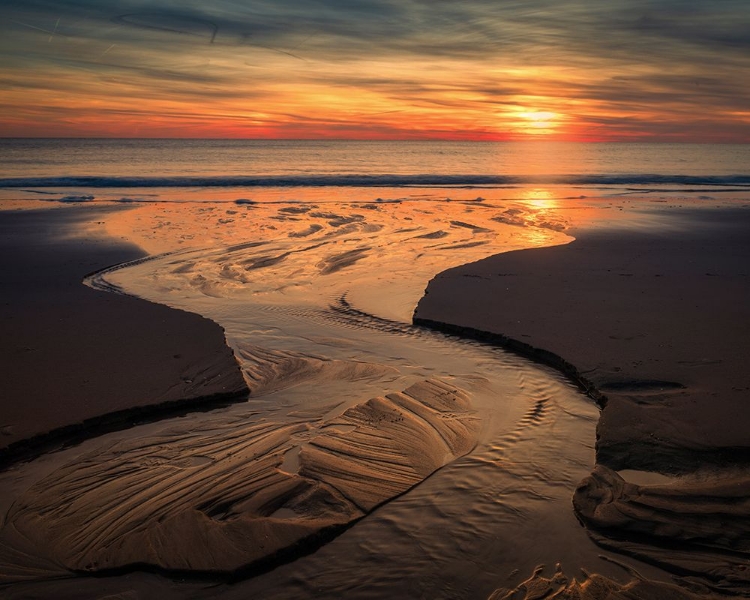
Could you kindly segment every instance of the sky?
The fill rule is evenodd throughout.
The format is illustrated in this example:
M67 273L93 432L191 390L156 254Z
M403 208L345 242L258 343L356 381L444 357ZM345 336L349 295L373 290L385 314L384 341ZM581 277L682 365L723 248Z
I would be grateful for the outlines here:
M750 0L319 0L0 0L0 137L145 137L405 139L750 142Z

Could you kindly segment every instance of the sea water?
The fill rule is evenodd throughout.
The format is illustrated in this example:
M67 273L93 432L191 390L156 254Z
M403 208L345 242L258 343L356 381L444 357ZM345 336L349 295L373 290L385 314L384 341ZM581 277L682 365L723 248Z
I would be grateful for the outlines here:
M494 197L526 198L530 190L541 189L553 197L620 194L634 191L676 193L685 191L730 194L750 186L750 145L705 144L492 142L289 140L95 139L4 139L0 141L0 199L38 199L79 201L205 201L249 199L255 201L334 198L362 201L384 199L450 196L466 198L481 188Z

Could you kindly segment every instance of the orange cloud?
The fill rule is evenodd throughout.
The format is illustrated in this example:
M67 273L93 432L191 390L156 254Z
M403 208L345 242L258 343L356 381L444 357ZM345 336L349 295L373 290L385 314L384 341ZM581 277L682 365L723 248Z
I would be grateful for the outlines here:
M353 4L322 0L313 13L309 3L293 0L282 4L260 0L248 8L223 0L207 5L188 0L177 7L159 0L145 13L131 0L103 0L94 12L84 0L66 0L54 11L47 5L9 0L6 20L0 23L1 135L301 138L330 137L389 139L432 138L494 140L615 140L648 139L707 141L747 141L750 137L747 100L750 96L750 81L738 75L750 70L750 58L742 27L750 21L750 7L667 10L627 11L613 0L588 5L564 0L553 4L540 0L504 6L472 0L456 5L429 5L413 0L396 3Z

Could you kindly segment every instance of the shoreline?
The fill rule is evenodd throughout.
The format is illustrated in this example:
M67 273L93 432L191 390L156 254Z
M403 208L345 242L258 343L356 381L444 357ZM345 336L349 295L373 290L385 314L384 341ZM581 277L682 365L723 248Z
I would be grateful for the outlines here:
M66 210L50 209L0 212L2 237L3 303L0 311L3 327L11 342L3 347L2 359L8 368L4 383L6 399L0 418L0 463L3 467L60 446L131 426L135 423L225 404L246 397L249 392L233 354L225 342L223 328L204 317L132 297L101 292L84 285L85 275L127 261L147 256L138 248L105 235L102 226L108 215L122 207L73 207Z

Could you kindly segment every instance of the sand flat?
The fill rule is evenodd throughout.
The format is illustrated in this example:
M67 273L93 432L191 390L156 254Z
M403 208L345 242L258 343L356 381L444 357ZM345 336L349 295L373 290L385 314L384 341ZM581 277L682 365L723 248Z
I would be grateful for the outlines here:
M447 271L432 280L416 311L415 320L476 334L489 331L500 343L522 342L525 350L543 349L553 354L537 354L562 368L575 367L575 376L594 385L604 407L597 431L597 470L576 491L576 510L600 545L650 561L675 572L701 576L712 582L715 590L746 593L750 585L744 569L750 556L741 541L750 511L747 489L747 467L750 454L750 376L746 367L750 356L750 255L750 211L742 209L669 209L663 214L669 225L645 229L580 229L573 232L577 239L568 245L511 252ZM633 469L680 474L684 477L667 487L627 485L612 469Z
M141 569L222 579L253 574L296 557L373 510L408 491L475 449L481 422L468 397L478 394L482 411L507 397L485 377L472 373L477 366L466 356L459 370L468 377L455 377L456 359L464 353L486 355L472 345L443 350L444 341L413 334L408 324L380 320L339 298L340 306L330 306L330 288L326 284L321 307L269 313L273 326L258 327L234 346L254 395L249 401L220 411L156 423L88 441L85 455L72 448L65 458L49 456L48 470L14 481L14 494L2 533L2 569L13 590L56 581L58 577L96 573L115 577ZM341 257L345 248L363 248L355 238L372 234L379 223L340 222L324 214L326 228L316 240L300 240L283 261L267 262L288 252L286 231L270 230L275 242L231 226L227 234L238 236L231 246L180 252L138 264L140 268L169 265L163 288L171 288L173 281L202 274L201 284L234 282L251 264L260 281L277 280L277 271L307 265L328 284L333 277L341 284L365 270L369 257L347 263L335 272L323 273L308 252L322 259ZM403 240L416 260L428 263L417 272L402 264L416 293L428 278L422 274L463 256L450 249L454 242L484 236L489 242L510 225L470 233L459 227L431 252L448 251L429 262L422 260L422 247L435 245L435 240L410 240L433 225L408 228L394 240L389 236L375 241L390 247L378 251L385 256ZM342 402L335 392L319 399L321 388L341 391L347 382L361 382L374 393ZM323 320L302 324L302 336L276 347L280 333L301 317ZM367 214L402 228L402 208L378 215L374 209ZM524 245L523 237L499 236L499 247ZM358 360L345 359L358 347L385 352L383 357L355 352ZM181 218L212 214L204 206L190 207ZM422 353L428 351L439 361L428 368L421 367ZM438 208L447 215L464 210L445 201ZM347 342L363 339L362 326L375 344ZM270 347L256 345L263 334L269 335ZM506 412L508 416L525 412L521 405ZM149 234L164 230L143 225L142 231ZM340 358L327 357L342 343ZM245 281L228 291L241 294ZM134 217L143 209L119 212ZM417 215L420 207L414 204L407 213ZM388 331L399 337L380 341ZM536 399L545 387L528 393ZM246 297L238 302L244 316ZM483 222L496 213L489 207ZM467 483L449 488L467 490ZM153 215L160 218L172 207ZM323 325L330 319L336 330ZM219 295L219 305L229 300Z
M5 342L0 347L0 360L3 364L3 401L0 407L0 448L67 426L76 426L84 421L135 408L217 396L231 398L246 393L246 385L220 326L198 315L172 309L135 298L97 291L82 285L85 274L115 264L144 256L139 248L104 237L102 221L119 209L75 206L62 210L0 211L0 295L0 321Z
M431 281L426 295L420 302L414 317L496 333L551 352L573 364L608 400L600 426L599 457L612 467L679 472L690 456L719 451L745 452L750 446L750 438L745 425L750 414L750 381L746 367L750 351L750 263L750 211L724 209L684 211L670 209L671 217L686 222L686 228L676 231L585 230L573 232L577 240L567 245L510 252L444 272ZM637 451L644 443L649 449Z
M368 573L380 582L432 572L428 585L440 586L459 570L477 588L517 597L559 593L558 597L597 597L603 590L615 597L692 597L639 576L624 584L621 567L604 565L572 513L570 499L576 484L591 470L597 410L587 398L572 398L514 358L478 356L478 363L459 362L467 348L438 345L449 359L448 371L425 382L429 369L418 367L420 383L394 387L375 383L393 381L401 362L409 374L420 361L406 352L411 336L433 346L432 334L363 312L356 293L333 298L325 285L323 307L273 307L264 327L255 327L253 335L233 345L254 395L250 402L211 414L149 424L150 435L121 436L114 446L102 437L93 453L59 465L16 496L2 532L2 572L18 585L54 586L59 575L103 573L127 586L146 577L139 569L222 580L255 575L275 565L275 570L248 580L242 589L273 591L281 598L302 581L312 589L347 589L348 573L368 561ZM141 269L157 268L156 289L185 291L174 284L187 277L212 302L246 301L242 288L309 265L315 278L343 285L356 274L366 275L373 257L346 254L385 240L365 239L370 223L338 221L342 210L313 217L325 224L320 236L292 249L277 240L247 235L230 247L186 251L141 264ZM528 407L518 407L517 426L476 437L489 404L479 397L494 388L495 379L472 371L499 360L514 368L500 378L518 376ZM726 549L711 550L686 543L686 556L665 564L659 544L611 544L606 518L596 523L582 507L578 512L598 544L676 570L698 563L691 577L728 564L716 562ZM642 378L610 377L597 384L610 398L632 396L636 408L691 389L686 383L649 373ZM479 242L494 249L496 231L435 223L396 231L434 244L443 238L420 237L426 231L450 231L426 272L454 255L454 247ZM394 332L393 349L373 363L349 356L360 345L336 337L352 330L352 339L366 339L358 327ZM654 488L615 501L616 514L633 518L637 525L670 531L682 522L652 520L632 509L631 499L653 499ZM374 392L340 404L336 393L313 399L330 382L363 382ZM544 561L549 567L564 556L569 577L577 564L593 567L596 574L577 581L530 568ZM603 507L616 486L579 486L580 506ZM461 218L460 224L496 222L531 241L536 228L493 221L496 210L489 207L484 220L476 212ZM493 274L474 272L457 283L463 294L492 286ZM275 346L280 334L303 316L305 325L292 344ZM283 563L327 541L325 548L283 567ZM522 279L518 271L502 270L496 276L506 282ZM319 321L343 325L340 333L312 327ZM481 554L483 584L475 585L472 573ZM720 506L729 497L712 483L708 487ZM726 575L712 579L714 590L742 590L725 586ZM323 272L331 259L344 258L338 271ZM256 345L265 331L275 340L270 348ZM477 415L460 386L477 395ZM716 519L700 532L720 536ZM336 359L323 355L336 347L345 352ZM626 271L618 280L633 281L637 274ZM369 514L337 539L333 535ZM292 240L283 229L268 235ZM502 586L510 564L519 566ZM714 360L698 360L699 368L716 364ZM405 214L379 215L400 222ZM504 394L492 395L492 404L503 402ZM453 379L457 369L470 377ZM304 400L299 406L282 399Z

